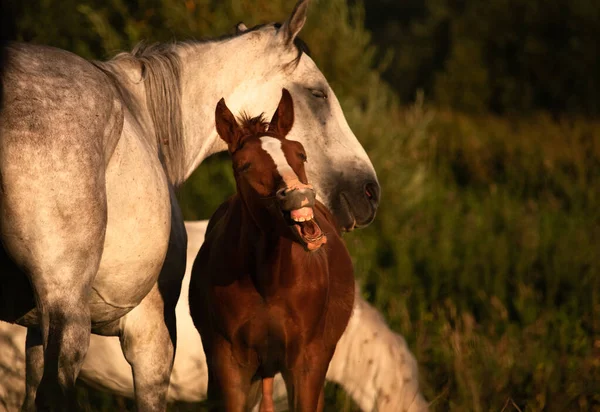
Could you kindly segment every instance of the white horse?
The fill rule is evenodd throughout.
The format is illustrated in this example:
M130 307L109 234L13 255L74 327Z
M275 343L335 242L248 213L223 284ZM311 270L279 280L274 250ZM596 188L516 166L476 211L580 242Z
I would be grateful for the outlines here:
M86 355L91 332L120 337L122 350L133 370L137 406L141 410L164 410L175 345L175 308L185 268L186 234L174 191L208 155L225 149L217 137L212 116L214 104L224 96L235 111L273 112L283 86L291 91L297 104L297 123L289 137L304 143L311 161L306 169L321 198L346 230L366 225L373 219L379 198L379 186L370 160L347 124L335 94L296 37L306 21L307 0L300 0L284 25L266 24L225 39L196 43L171 44L139 49L104 63L91 63L63 50L39 46L14 44L7 47L7 64L3 75L4 107L0 115L0 234L3 246L0 251L0 319L27 326L27 388L24 409L39 407L65 408Z
M370 160L349 127L333 91L297 37L306 20L308 0L300 0L284 25L268 24L248 30L241 26L238 35L213 41L161 45L139 49L105 63L90 62L66 51L42 46L15 44L7 46L7 63L3 74L4 100L0 120L0 319L27 326L27 387L24 407L76 408L70 395L89 347L90 332L119 337L124 354L133 371L138 410L164 410L176 342L175 309L185 268L186 234L174 191L208 155L225 149L215 131L213 115L215 103L224 96L235 112L272 113L285 86L294 96L297 123L287 138L302 141L310 159L306 171L325 204L347 231L371 223L379 201L379 185Z
M417 364L404 339L391 331L379 313L357 293L353 315L347 328L338 344L327 374L327 380L340 384L363 411L395 412L400 411L414 412L427 410L427 404L419 392ZM187 259L189 263L183 282L182 295L176 309L178 343L168 396L169 401L196 403L205 400L208 380L205 358L201 340L192 322L187 303L187 297L191 267L203 241L207 221L185 222L188 235ZM123 356L118 337L92 336L88 353L79 377L88 384L99 389L131 398L135 395L130 365ZM0 412L3 405L9 412L17 410L24 396L25 355L24 350L26 328L0 322ZM283 408L287 408L285 385L279 376L275 381L275 394Z

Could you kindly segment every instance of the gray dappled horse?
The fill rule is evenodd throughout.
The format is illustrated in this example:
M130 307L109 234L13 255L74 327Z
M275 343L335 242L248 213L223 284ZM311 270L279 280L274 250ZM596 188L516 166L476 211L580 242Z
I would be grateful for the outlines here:
M9 44L4 75L4 108L0 115L0 306L0 319L26 326L27 386L24 408L74 409L71 393L89 345L90 333L119 336L123 352L133 371L138 410L164 410L175 345L175 309L185 268L186 234L174 191L207 156L226 149L216 134L213 118L214 104L224 96L234 111L273 112L283 86L293 93L296 104L296 124L287 138L302 141L308 153L307 173L324 203L331 209L341 227L347 230L366 225L373 219L379 201L379 186L370 161L348 125L332 89L296 37L305 23L308 0L300 0L284 25L267 24L247 30L242 24L236 36L213 41L161 45L141 48L104 63L87 61L67 51L42 46Z

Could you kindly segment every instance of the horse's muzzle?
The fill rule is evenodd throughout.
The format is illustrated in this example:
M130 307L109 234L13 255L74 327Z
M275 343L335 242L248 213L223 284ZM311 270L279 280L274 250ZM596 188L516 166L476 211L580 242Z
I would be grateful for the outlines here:
M305 207L310 208L314 208L316 195L314 189L309 185L301 185L303 186L292 188L285 187L277 191L277 199L282 210L289 211L301 209Z
M301 184L291 188L287 187L277 191L277 199L290 227L300 243L309 253L317 250L328 241L315 218L314 210L316 195L312 186Z

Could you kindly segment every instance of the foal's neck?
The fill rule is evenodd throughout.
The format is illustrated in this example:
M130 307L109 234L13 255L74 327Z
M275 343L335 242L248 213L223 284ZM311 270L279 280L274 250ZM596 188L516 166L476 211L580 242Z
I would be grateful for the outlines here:
M251 251L255 258L262 258L262 254L268 254L273 247L280 241L283 236L281 232L281 227L278 227L273 221L274 217L266 209L260 208L252 208L246 200L242 198L238 191L236 195L240 203L241 222L247 230L245 231L246 237L240 240L246 243L248 247ZM271 245L271 248L266 248L261 245Z
M283 220L278 222L271 212L263 208L255 210L250 210L251 206L242 198L239 193L236 195L239 202L239 209L233 207L232 212L240 214L241 226L247 229L242 231L244 234L239 237L241 248L245 249L251 255L252 259L260 264L271 260L276 255L285 260L290 259L292 254L297 257L298 254L306 255L305 260L311 259L321 254L320 251L308 252L304 248L295 237L292 231Z

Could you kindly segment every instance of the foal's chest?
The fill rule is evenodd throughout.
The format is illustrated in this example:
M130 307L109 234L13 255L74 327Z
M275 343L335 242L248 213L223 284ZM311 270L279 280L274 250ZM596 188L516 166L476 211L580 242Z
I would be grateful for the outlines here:
M292 304L283 300L274 299L273 301L266 302L256 308L255 314L240 326L233 340L237 353L243 354L249 351L258 362L263 369L276 371L281 368L295 363L301 347L323 336L325 321L326 296L312 296L310 300L305 300L302 309L300 302ZM243 355L239 360L243 362L248 357Z
M329 298L327 267L323 267L323 272L308 268L303 268L287 273L276 272L266 273L258 273L257 276L267 276L273 281L268 284L258 284L255 279L249 279L240 285L241 291L245 296L239 300L246 303L247 312L238 318L237 326L229 331L237 353L242 355L242 362L248 358L248 351L252 352L263 367L276 369L287 364L294 363L300 347L323 338Z

